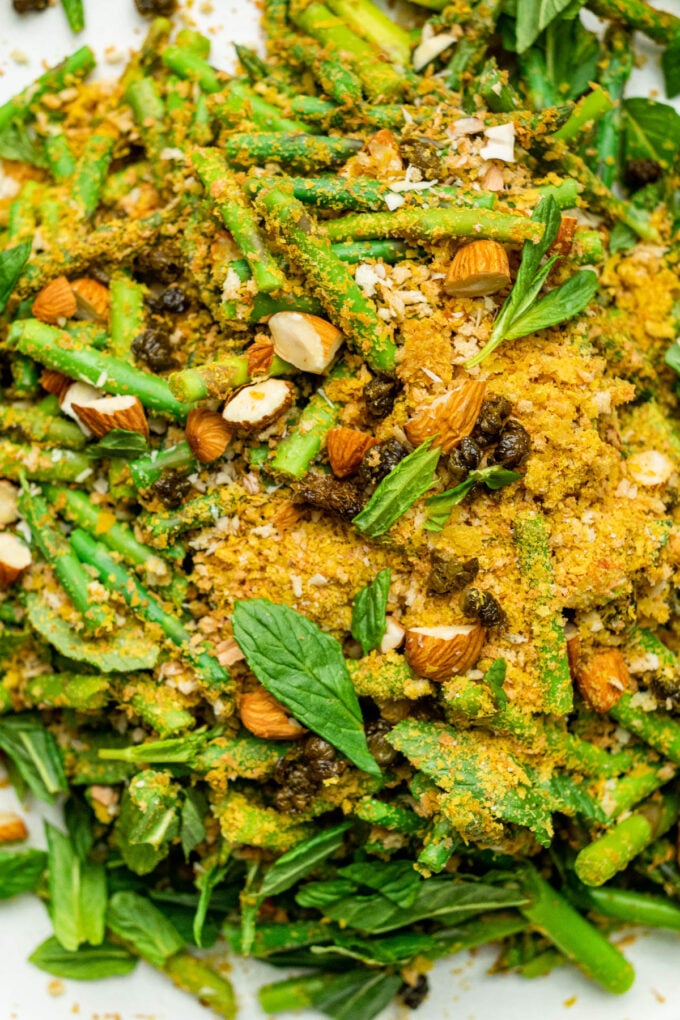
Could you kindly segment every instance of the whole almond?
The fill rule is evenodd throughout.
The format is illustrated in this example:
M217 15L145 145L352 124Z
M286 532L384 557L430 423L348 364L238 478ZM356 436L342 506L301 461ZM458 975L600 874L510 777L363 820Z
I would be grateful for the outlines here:
M112 430L117 429L138 432L148 439L149 435L149 427L144 408L137 396L108 396L83 404L72 403L72 409L85 426L99 439Z
M473 667L479 658L485 639L485 629L478 624L458 626L443 626L428 628L411 628L406 631L405 642L405 658L413 670L420 676L437 681L443 681L462 673Z
M109 317L110 297L108 288L95 279L85 277L72 281L71 286L76 298L77 306L77 318L103 322L107 322Z
M508 257L502 245L491 239L481 239L464 245L456 253L449 267L444 285L445 292L450 295L467 296L476 296L491 295L508 286L511 281Z
M455 447L463 438L471 433L479 414L486 390L486 383L475 380L468 380L460 387L444 394L415 414L405 425L405 432L410 442L416 447L429 438L433 438L433 444L446 453Z
M289 714L287 709L262 686L257 689L243 694L240 704L240 715L244 726L256 736L269 739L296 739L304 735L307 731L293 718Z
M600 650L584 661L579 663L576 670L576 680L579 691L584 700L591 709L599 713L606 713L616 704L623 694L632 688L631 678L620 650L613 648Z
M339 427L330 430L327 437L327 450L329 462L334 475L339 478L345 478L356 472L366 451L378 443L377 439L368 434L354 429Z
M231 432L221 413L203 408L194 408L188 414L185 430L187 441L195 457L202 463L209 463L221 457L228 445L231 436Z
M37 295L32 304L32 313L34 317L47 324L55 324L61 319L67 319L75 315L77 308L76 296L66 276L59 276L46 285Z

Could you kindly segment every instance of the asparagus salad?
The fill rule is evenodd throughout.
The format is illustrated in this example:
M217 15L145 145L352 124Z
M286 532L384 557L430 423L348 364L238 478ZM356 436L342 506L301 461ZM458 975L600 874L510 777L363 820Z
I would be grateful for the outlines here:
M56 979L127 975L142 958L223 1018L236 1016L229 953L272 964L259 1001L267 1014L308 1007L337 1020L370 1020L395 999L414 1010L426 999L434 960L495 942L497 971L536 976L568 963L612 994L626 993L635 978L615 930L629 922L680 931L678 849L680 734L678 303L680 116L663 101L625 96L639 30L661 46L667 99L680 93L680 18L636 0L585 0L602 24L593 33L574 2L419 0L394 17L368 0L265 0L266 51L239 46L233 74L211 64L211 41L165 0L136 1L154 20L118 79L89 78L96 56L86 45L0 106L2 177L0 481L0 751L20 797L63 805L63 821L46 823L46 851L27 847L23 816L0 814L0 898L32 892L44 900L54 930L30 962ZM76 32L88 5L63 2Z

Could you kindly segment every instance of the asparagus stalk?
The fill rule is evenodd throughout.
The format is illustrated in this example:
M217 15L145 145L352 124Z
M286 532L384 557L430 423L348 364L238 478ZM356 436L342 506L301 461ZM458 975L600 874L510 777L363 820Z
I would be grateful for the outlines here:
M81 615L87 630L98 632L111 629L114 617L110 607L93 601L90 589L91 579L58 527L45 501L41 496L32 494L25 486L19 500L21 513L31 532L31 543L37 547L46 561L52 568L74 606Z
M352 813L361 820L380 827L410 835L415 835L423 833L427 826L427 821L410 810L391 803L387 803L365 795L352 806Z
M648 797L674 777L676 770L667 762L653 761L648 757L635 763L631 771L606 787L600 799L605 814L611 819L619 817L641 801Z
M677 819L680 808L680 797L676 792L668 791L653 796L638 809L580 851L576 858L575 867L577 876L586 886L601 886L618 872L626 868L635 857L671 827Z
M591 887L579 886L578 889L569 889L570 896L581 909L589 910L597 914L613 918L626 924L643 925L647 927L680 931L680 908L663 897L638 892L634 890L606 886L602 887Z
M190 408L176 400L165 381L150 373L141 371L120 359L77 343L65 332L36 320L30 319L15 322L10 329L7 340L8 345L44 365L72 378L79 378L112 394L137 396L146 408L179 419L185 418Z
M125 98L131 109L153 171L154 180L158 188L162 191L166 180L168 163L161 160L161 153L169 146L165 130L166 114L165 105L161 97L155 80L149 77L140 77L132 80L125 89Z
M166 67L180 77L197 83L203 92L210 94L219 92L223 86L219 75L195 47L189 47L181 45L170 45L163 50L162 60Z
M539 241L544 227L522 216L486 210L447 207L430 209L414 207L403 207L392 212L363 213L344 217L330 221L326 225L327 235L332 242L365 240L395 237L415 241L437 241L450 237L488 238L520 245L524 240Z
M47 71L28 87L0 107L0 131L6 128L13 120L25 120L36 108L45 94L59 92L69 85L74 85L83 80L95 66L96 60L90 47L85 46L75 52L59 64Z
M634 979L634 970L618 950L600 932L577 913L563 897L546 882L532 866L526 865L519 873L520 886L529 899L529 904L519 908L531 925L551 941L562 953L591 979L598 983L607 991L620 995L629 989Z
M112 697L111 687L113 680L111 675L98 675L60 673L56 674L44 674L28 678L18 693L22 708L38 708L42 709L67 708L85 712L93 712L104 708Z
M247 202L235 176L229 169L217 149L196 149L192 154L192 162L209 196L216 204L222 220L242 253L247 259L259 291L266 293L283 288L285 284L285 277L275 260L268 251L257 223L253 210Z
M153 450L151 454L142 456L129 463L130 474L137 489L143 490L149 488L161 475L166 470L184 470L188 472L197 467L196 461L187 441L182 441L162 451Z
M234 80L217 96L211 106L211 111L215 117L228 123L249 121L262 131L271 132L308 133L311 129L303 122L284 116L279 107L265 100L241 81Z
M497 113L509 113L521 107L521 99L509 83L508 73L499 69L495 59L491 58L483 67L477 82L478 91L488 109Z
M374 44L393 63L407 68L410 64L411 43L408 32L399 26L370 0L327 0L327 6L337 17L343 20L344 24L359 36Z
M235 389L252 379L249 368L249 357L247 352L241 355L233 355L218 361L197 366L174 373L168 379L171 390L183 402L192 403L209 398L224 399ZM266 373L269 376L293 374L298 370L275 355Z
M55 448L49 451L33 446L15 444L7 440L0 440L0 476L16 481L23 475L29 480L63 482L82 482L92 474L92 460L83 453Z
M91 218L98 206L102 190L113 155L114 138L109 135L96 133L89 136L74 171L70 187L71 195L77 214L87 220Z
M544 711L563 716L572 710L573 704L572 686L563 627L559 617L560 610L556 598L554 575L550 557L549 540L544 517L521 512L514 522L514 536L521 571L535 604L535 610L532 614L532 633L538 659L538 671L544 699Z
M217 492L198 497L186 503L179 509L157 513L140 515L139 524L149 543L159 549L163 549L179 535L194 529L213 525L222 516L235 513L244 496L243 490L237 486L227 486ZM3 463L0 457L0 468Z
M641 0L588 0L587 7L599 17L625 24L631 29L642 32L657 43L665 45L673 38L680 35L680 18L672 13L660 10Z
M194 995L215 1014L228 1020L234 1020L237 1012L236 1001L231 983L203 960L187 952L183 952L169 958L164 966L163 970L180 989Z
M51 173L57 183L61 183L67 180L75 172L76 162L66 138L62 133L50 134L45 138L43 147L46 159Z
M326 436L337 420L340 409L324 393L317 390L303 410L296 424L279 443L270 467L272 472L299 479L306 473L312 460L316 457ZM348 374L347 368L342 361L331 372L329 378L340 378Z
M85 26L85 22L84 5L83 0L62 0L62 4L71 30L75 33L81 32Z
M27 439L56 446L79 450L85 446L85 437L78 425L37 408L17 407L0 404L0 427L6 430L16 429Z
M192 640L192 635L177 618L166 611L157 599L142 586L140 582L115 560L103 545L95 541L81 529L75 529L71 536L72 547L82 562L96 569L104 586L109 590L119 593L137 616L160 626L164 634L176 645L210 687L215 688L226 694L231 690L231 682L228 673L213 656Z
M597 126L595 145L597 152L597 174L605 186L611 188L617 179L620 165L623 124L622 119L622 102L624 90L633 68L634 55L630 34L621 24L612 24L605 33L604 42L605 53L599 76L599 81L616 105L603 115Z
M290 59L308 67L324 92L340 105L346 107L352 107L362 102L362 81L340 51L335 51L326 47L320 50L313 42L307 42L296 36L286 36L286 46Z
M350 125L359 127L363 124L380 129L398 129L403 127L406 122L406 114L418 122L428 119L432 112L426 107L404 106L400 104L363 104L352 111L351 116L345 107L331 101L314 96L304 95L295 95L285 99L292 112L304 122L324 128L327 132L331 128L347 129Z
M261 165L268 162L278 162L296 169L308 172L342 164L361 149L363 143L358 139L341 136L327 136L281 132L239 133L229 134L224 143L224 153L231 165L240 168Z
M373 369L381 371L390 371L394 368L396 348L374 305L364 296L347 267L333 254L325 229L310 218L303 205L294 198L291 192L280 186L262 190L255 203L262 211L269 228L276 233L277 240L294 266L304 275L334 323L346 334L347 338Z
M112 274L110 285L110 350L114 357L124 359L129 357L132 342L143 330L145 321L144 288L131 277L129 273L122 270Z
M647 712L633 704L633 695L624 693L617 703L609 710L609 714L619 723L661 754L665 758L676 764L680 764L680 725L669 716L658 712Z

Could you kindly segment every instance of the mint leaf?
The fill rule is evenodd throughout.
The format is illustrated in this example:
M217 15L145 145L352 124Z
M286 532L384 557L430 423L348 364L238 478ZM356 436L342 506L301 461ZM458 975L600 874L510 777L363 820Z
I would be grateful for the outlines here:
M168 855L171 843L180 831L181 789L168 773L148 769L133 778L123 795L120 812L114 827L114 836L124 862L130 870L140 875L149 873Z
M19 714L0 719L0 750L6 754L11 764L12 779L20 794L23 789L28 789L35 797L48 803L54 803L56 795L69 791L63 768L61 756L54 738L38 718L29 714Z
M48 847L48 870L50 901L50 914L55 934L60 944L67 950L76 951L82 942L100 945L104 938L105 917L107 896L106 875L103 865L86 862L79 857L68 836L46 821L45 828Z
M149 452L149 445L144 436L137 432L121 429L114 429L109 432L98 442L86 448L86 453L94 458L121 457L132 460Z
M680 343L676 341L667 349L664 359L666 365L667 365L679 374L680 374Z
M343 846L345 834L352 824L346 822L313 836L297 845L282 855L268 870L260 887L259 894L260 899L277 895L289 889L299 880Z
M363 534L370 538L376 538L385 533L399 517L403 515L413 503L432 487L440 454L439 449L431 449L432 443L431 438L397 464L395 468L381 481L363 510L353 520L355 527Z
M386 609L391 578L391 572L389 568L378 573L374 581L359 591L354 600L352 610L351 632L354 639L359 642L365 655L373 649L378 647L386 631Z
M213 891L225 878L229 869L229 864L218 865L214 864L202 873L197 881L197 885L200 889L200 896L193 922L193 937L196 944L200 949L204 946L203 937L203 931L209 906Z
M32 248L31 242L28 241L14 247L7 249L0 253L0 313L4 311L10 296L30 256Z
M56 977L77 980L95 980L128 974L135 968L137 961L125 948L107 941L96 947L82 946L76 950L66 950L55 937L50 937L37 947L29 958L30 962L39 969Z
M521 0L517 4L516 39L517 52L522 53L531 46L541 32L567 9L572 6L574 0Z
M335 1020L372 1020L388 1006L401 985L401 977L367 968L338 975L332 975L324 984L323 988L313 995L311 1005Z
M598 276L593 270L587 269L576 273L560 286L548 292L541 300L536 302L525 312L514 320L505 335L505 339L517 339L550 327L572 318L584 310L596 293L598 286Z
M153 966L161 969L169 958L184 949L185 942L170 921L145 897L129 891L122 891L114 894L111 898L107 914L106 923L111 932L120 939L136 953Z
M0 900L7 899L25 892L33 891L36 887L46 866L47 856L44 851L33 849L24 849L15 851L0 851Z
M671 99L680 94L680 37L676 37L671 41L662 54L661 61L667 98Z
M379 892L399 907L410 908L417 898L423 880L410 861L372 862L368 861L355 863L339 869L339 874L344 878L350 879L358 885L362 885Z
M43 169L47 167L47 161L40 146L35 137L21 120L17 118L9 123L0 133L0 158L10 161L16 161L29 164Z
M667 167L671 166L675 161L680 143L680 115L669 105L641 97L623 100L624 122L624 146L625 160L640 159L651 159Z
M496 465L491 466L473 471L465 480L455 487L430 498L426 501L427 513L427 520L423 526L425 531L440 532L446 524L452 508L462 502L474 485L481 482L491 489L496 490L521 478L522 474Z
M358 767L374 775L380 775L380 769L368 750L360 708L345 662L340 644L305 617L286 606L273 603L264 598L236 602L232 619L234 636L249 666L266 689L292 712L296 719L331 743Z
M625 223L619 221L614 226L610 233L609 240L609 249L612 254L622 251L628 250L635 246L638 239L637 234Z
M208 812L208 804L206 796L199 790L195 788L190 788L184 791L184 800L182 805L180 825L180 840L183 852L186 860L197 845L205 839L206 833L204 820Z

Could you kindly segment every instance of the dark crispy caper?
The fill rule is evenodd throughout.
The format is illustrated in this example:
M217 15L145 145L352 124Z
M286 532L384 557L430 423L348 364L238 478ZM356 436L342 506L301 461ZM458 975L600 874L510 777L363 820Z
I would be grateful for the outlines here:
M468 587L461 596L461 608L466 617L478 619L481 624L486 627L492 627L500 625L505 622L505 614L495 597L488 591Z
M277 763L274 774L274 781L280 785L274 796L274 802L277 809L285 813L298 813L307 809L318 791L319 785L308 773L306 765L288 761L284 758Z
M16 12L20 14L45 10L49 4L49 0L13 0L13 7Z
M381 718L370 721L366 726L366 730L367 744L370 752L380 766L390 766L397 756L397 752L388 742L386 738L392 727L386 720Z
M156 326L151 326L133 339L131 346L131 352L135 358L144 362L152 371L157 372L168 370L176 365L168 332L163 328Z
M177 244L170 240L162 240L153 246L143 250L137 257L135 262L137 273L151 283L171 283L181 275L183 262L182 252Z
M479 562L477 558L473 558L463 561L457 557L442 550L435 549L431 557L431 569L428 578L427 595L443 595L458 591L470 585L474 580L479 570Z
M457 447L450 453L445 463L446 468L450 476L450 483L455 486L464 480L470 472L478 467L482 457L482 450L479 444L470 436L465 436Z
M502 428L496 447L491 458L495 463L507 468L513 468L518 466L524 461L531 451L531 440L528 432L521 424L514 419L510 419Z
M396 380L388 376L382 375L375 375L366 385L363 392L365 404L369 417L376 420L381 420L388 416L392 411L398 388L398 384Z
M493 442L499 434L510 414L512 409L510 402L502 396L492 396L483 401L481 408L471 436L483 445Z
M429 993L429 986L427 978L424 974L420 974L417 979L415 985L404 983L399 990L398 994L400 999L406 1007L412 1010L418 1009Z
M308 504L346 519L351 519L361 512L365 504L365 500L361 491L353 482L340 481L328 475L316 474L310 474L296 486L294 496L295 502Z
M150 487L167 509L175 509L181 505L192 488L191 482L179 471L167 471Z
M144 16L167 16L173 14L177 7L177 0L134 0L137 11Z
M646 158L633 159L626 162L624 170L624 181L626 185L630 190L634 191L638 190L648 184L654 183L663 176L663 169L659 163L652 159Z
M333 760L336 756L335 748L328 742L322 738L316 735L310 735L304 742L302 749L304 757L310 761Z
M364 454L357 475L357 482L359 486L368 487L378 484L408 453L407 448L396 439L391 439L379 444L372 447Z
M163 291L155 302L156 309L160 312L168 312L174 314L178 314L184 312L188 308L189 302L185 292L179 285L174 285L167 288Z
M441 147L439 143L427 138L418 136L402 140L399 147L401 155L413 166L420 170L425 180L434 180L441 179L443 175L442 168Z

